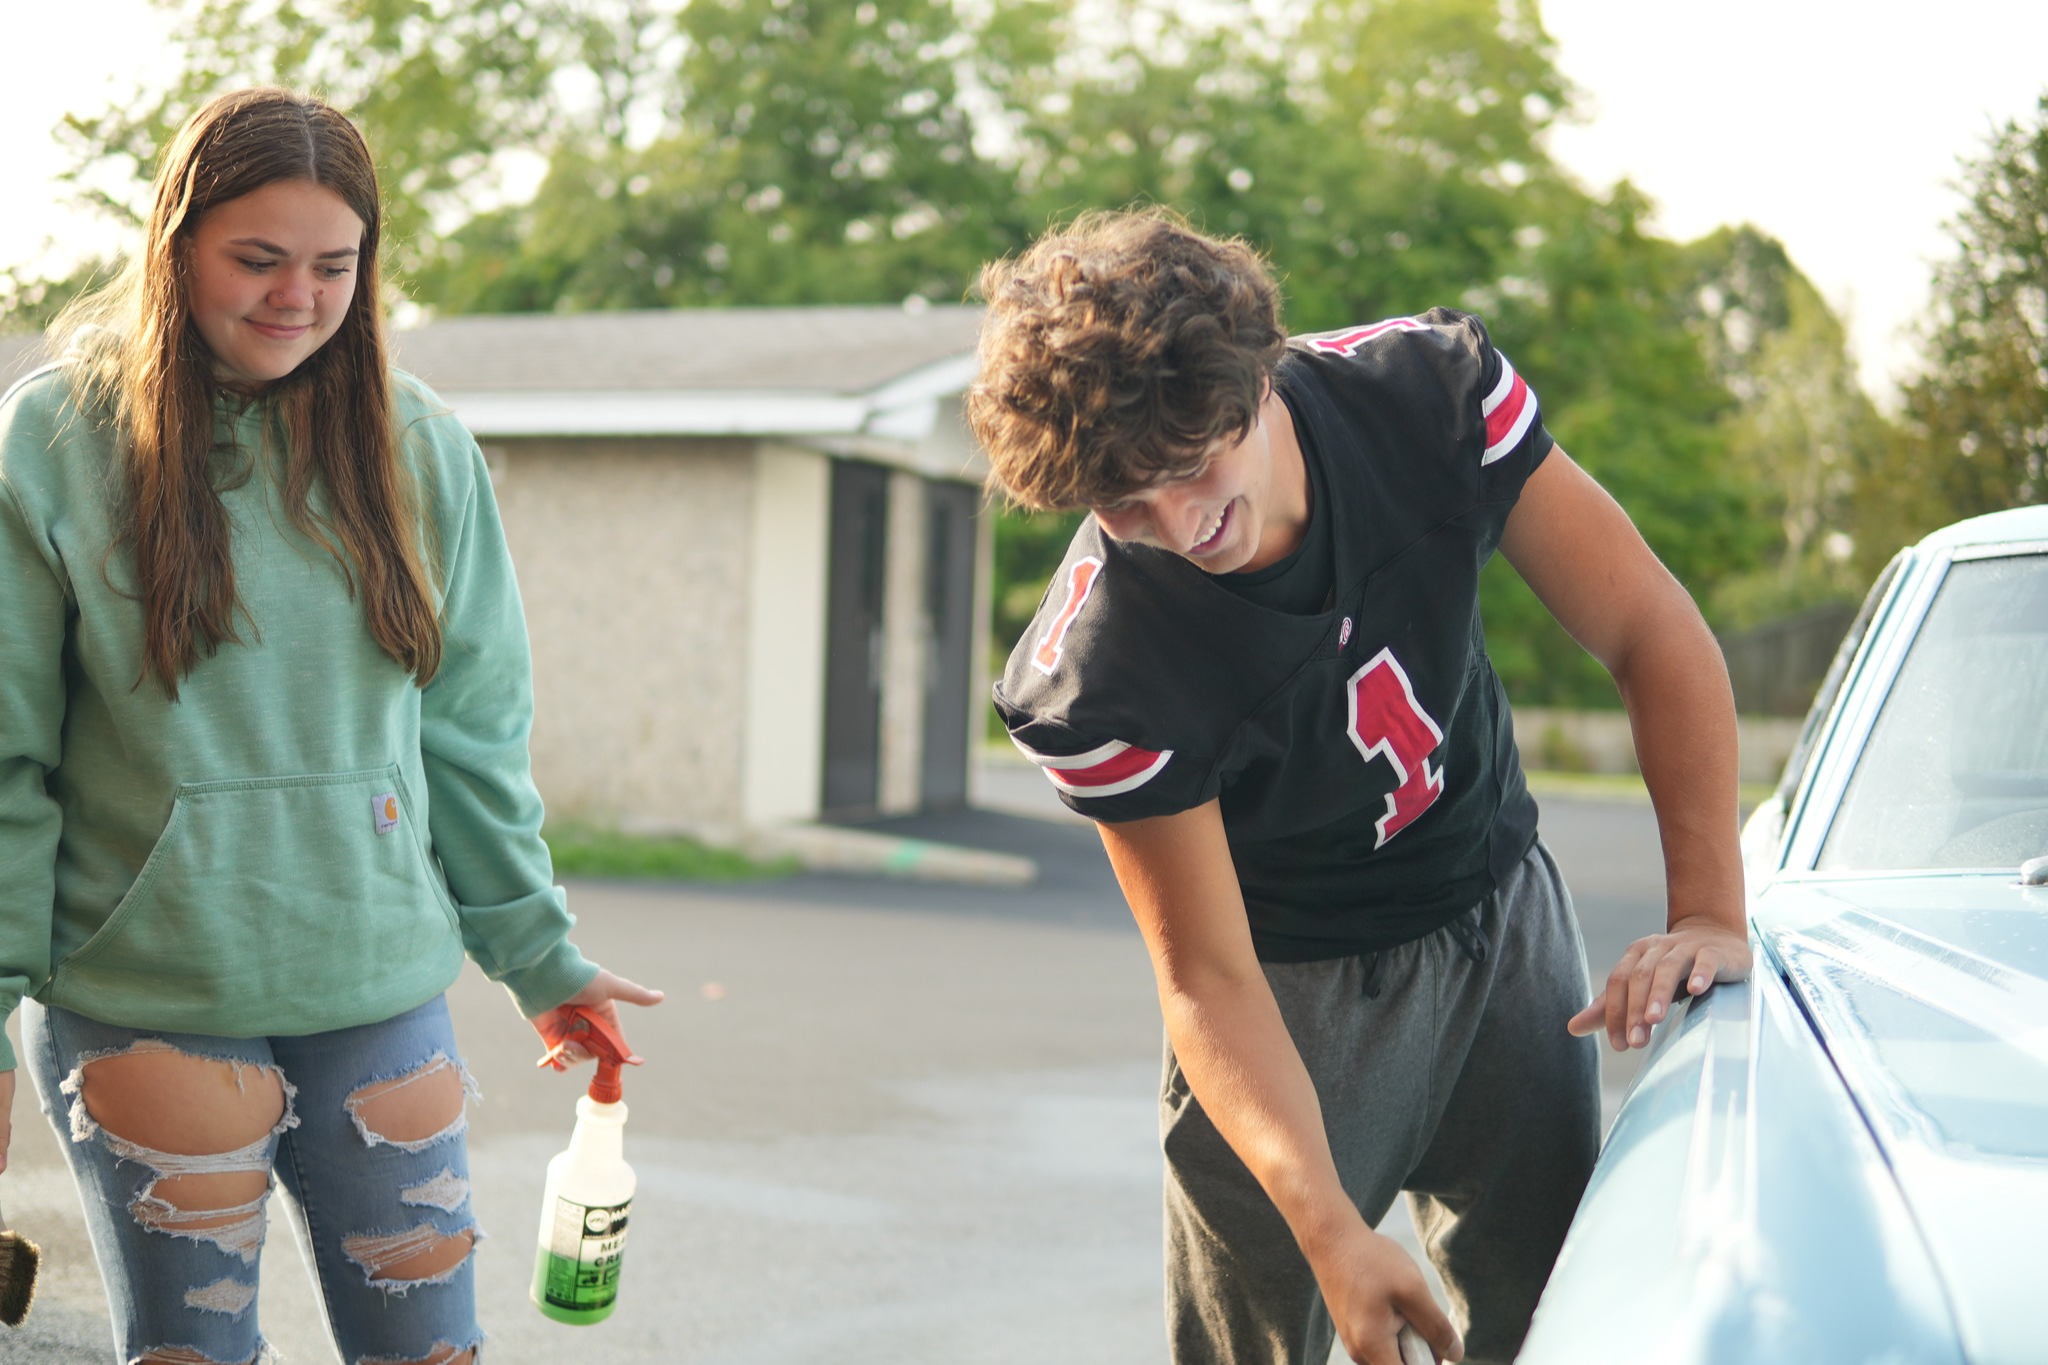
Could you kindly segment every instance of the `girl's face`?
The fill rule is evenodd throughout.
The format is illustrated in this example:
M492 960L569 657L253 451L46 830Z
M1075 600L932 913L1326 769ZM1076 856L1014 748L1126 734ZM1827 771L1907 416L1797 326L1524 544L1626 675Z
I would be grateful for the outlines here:
M346 315L355 291L359 251L366 224L330 189L305 181L278 181L210 209L199 222L189 242L189 305L194 325L212 354L217 377L243 388L258 389L290 374L334 335Z

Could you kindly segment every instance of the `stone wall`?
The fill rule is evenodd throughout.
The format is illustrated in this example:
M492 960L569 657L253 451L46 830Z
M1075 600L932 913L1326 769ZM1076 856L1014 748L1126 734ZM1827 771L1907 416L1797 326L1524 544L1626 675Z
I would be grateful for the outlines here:
M753 448L740 440L499 440L486 448L521 587L535 658L536 719L532 745L535 777L553 820L591 821L633 828L690 828L731 822L741 806L743 730L747 668L749 530L752 519Z

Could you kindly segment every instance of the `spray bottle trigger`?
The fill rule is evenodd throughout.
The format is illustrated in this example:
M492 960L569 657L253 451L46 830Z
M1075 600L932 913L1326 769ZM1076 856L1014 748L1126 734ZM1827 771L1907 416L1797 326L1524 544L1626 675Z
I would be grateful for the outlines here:
M571 1061L565 1054L570 1043L576 1043L598 1058L601 1064L608 1063L613 1067L625 1064L640 1065L644 1062L632 1049L616 1026L601 1016L581 1006L568 1005L548 1016L545 1023L535 1022L548 1046L546 1053L535 1065L562 1071L570 1069Z

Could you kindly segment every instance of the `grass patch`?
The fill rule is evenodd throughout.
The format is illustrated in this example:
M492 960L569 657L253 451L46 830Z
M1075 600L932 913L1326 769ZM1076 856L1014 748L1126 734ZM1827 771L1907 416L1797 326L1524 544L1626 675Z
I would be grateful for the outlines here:
M793 858L761 862L734 850L713 847L686 836L633 834L610 829L570 825L543 831L557 874L623 880L717 882L755 881L789 875L798 869Z
M1524 772L1530 789L1538 798L1548 795L1594 799L1649 801L1649 795L1639 774L1604 774L1533 769ZM1739 806L1745 813L1775 793L1775 785L1768 783L1741 783L1738 789Z
M1636 774L1606 774L1537 768L1524 771L1530 790L1538 796L1553 795L1598 799L1648 801L1648 794L1640 776Z

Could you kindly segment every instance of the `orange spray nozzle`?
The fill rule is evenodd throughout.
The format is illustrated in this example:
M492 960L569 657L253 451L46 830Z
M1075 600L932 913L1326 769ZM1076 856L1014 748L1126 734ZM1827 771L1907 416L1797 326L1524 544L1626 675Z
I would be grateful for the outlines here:
M536 1022L549 1049L536 1065L566 1072L571 1063L565 1051L573 1042L597 1057L597 1073L588 1091L590 1098L599 1103L617 1103L622 1099L621 1068L625 1064L640 1065L643 1060L633 1052L616 1025L583 1007L571 1005L547 1017L546 1023Z

